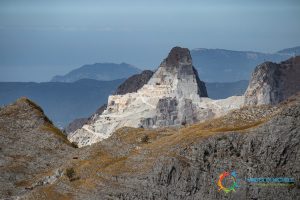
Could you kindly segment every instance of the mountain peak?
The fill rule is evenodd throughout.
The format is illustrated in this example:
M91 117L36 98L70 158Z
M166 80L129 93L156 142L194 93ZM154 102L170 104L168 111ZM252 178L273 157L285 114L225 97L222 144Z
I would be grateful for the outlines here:
M177 92L178 96L181 97L194 96L207 97L207 93L206 88L204 82L200 81L197 70L193 67L192 60L189 49L185 48L177 47L173 47L169 53L167 58L162 62L157 70L149 82L150 85L166 85L170 86L173 90Z
M177 66L181 63L192 64L192 60L189 49L185 48L182 48L177 46L177 47L172 48L168 56L165 60L166 62L166 66L172 66L170 67Z

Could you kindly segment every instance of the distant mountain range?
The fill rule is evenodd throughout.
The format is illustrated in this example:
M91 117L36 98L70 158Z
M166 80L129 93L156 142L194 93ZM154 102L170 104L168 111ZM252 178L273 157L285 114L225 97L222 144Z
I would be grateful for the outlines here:
M114 80L119 79L126 78L132 75L139 73L141 70L129 64L125 63L118 64L112 63L94 63L96 64L86 65L73 70L65 75L59 76L55 76L50 80L53 82L73 82L82 79L92 79L106 81Z
M202 48L191 50L191 53L194 65L197 69L200 76L203 81L208 82L232 82L242 80L249 80L251 73L256 66L261 63L265 61L280 62L289 58L293 56L300 55L300 46L292 48L284 49L272 54L256 52L248 51L234 51L222 49L208 49Z
M280 62L293 56L300 55L300 46L296 47L281 50L275 53L266 53L247 51L236 51L221 49L212 49L200 48L191 50L191 54L195 68L197 69L201 79L206 82L233 82L243 80L249 80L252 71L257 65L265 61ZM85 65L73 70L65 75L60 76L56 76L51 79L52 82L73 82L82 79L92 79L105 81L126 78L132 75L140 73L142 71L130 64L124 63L119 64L111 63L94 63L96 64Z
M46 82L41 83L25 82L0 82L0 106L6 105L23 96L30 98L42 106L45 112L54 123L61 128L73 120L77 118L90 116L98 107L106 102L109 95L113 93L116 89L125 79L121 79L110 81L100 81L87 79L83 79L72 83Z

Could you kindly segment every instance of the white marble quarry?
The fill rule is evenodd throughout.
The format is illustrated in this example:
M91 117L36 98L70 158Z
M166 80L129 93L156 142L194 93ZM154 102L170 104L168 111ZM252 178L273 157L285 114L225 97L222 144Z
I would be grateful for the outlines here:
M193 69L192 62L188 49L176 49L173 48L168 56L161 64L148 83L136 92L123 95L111 95L108 99L107 109L100 115L95 117L94 122L90 124L86 124L81 128L69 134L68 139L81 147L95 143L107 138L117 129L123 127L136 127L155 128L165 126L179 126L183 123L194 123L223 115L233 109L240 108L243 104L244 100L244 96L235 96L221 100L213 100L206 97L200 97L199 92L206 94L206 89L200 86L197 73Z

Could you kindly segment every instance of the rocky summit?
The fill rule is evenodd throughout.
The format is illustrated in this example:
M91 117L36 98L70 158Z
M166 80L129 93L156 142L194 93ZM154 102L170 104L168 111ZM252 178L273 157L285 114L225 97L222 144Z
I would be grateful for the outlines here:
M121 95L115 95L109 96L106 110L100 115L96 115L93 119L93 123L86 124L68 135L68 139L76 144L80 147L92 144L98 142L111 136L112 133L119 128L127 126L136 128L140 127L149 128L168 127L173 126L177 127L182 125L191 124L200 121L206 120L210 118L222 115L233 109L239 108L243 103L243 96L233 97L222 100L212 100L207 97L207 93L205 85L200 79L197 72L192 63L192 59L188 48L174 47L163 61L147 83L141 88L134 92Z

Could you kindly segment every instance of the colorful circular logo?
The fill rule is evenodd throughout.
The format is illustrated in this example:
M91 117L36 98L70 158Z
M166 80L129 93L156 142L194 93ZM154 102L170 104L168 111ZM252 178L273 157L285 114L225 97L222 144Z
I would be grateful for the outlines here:
M235 193L235 188L238 188L237 180L237 176L235 171L234 171L230 173L226 171L225 171L219 175L219 179L217 183L218 187L219 187L219 191L223 190L226 193L230 193L228 192L234 191ZM230 179L232 182L231 186L227 187L224 186L223 182L225 178L228 179Z

